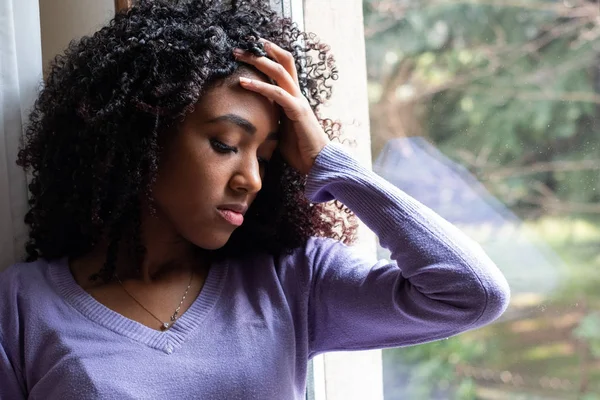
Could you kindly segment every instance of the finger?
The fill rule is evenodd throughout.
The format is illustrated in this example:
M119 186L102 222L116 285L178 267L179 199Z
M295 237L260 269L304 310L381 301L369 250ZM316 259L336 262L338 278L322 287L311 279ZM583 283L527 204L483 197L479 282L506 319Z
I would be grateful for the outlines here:
M260 38L259 42L263 43L264 48L268 56L272 58L277 62L283 66L292 77L297 86L299 84L298 77L295 60L291 53L283 49L277 45L265 39Z
M240 77L240 84L245 88L263 95L264 96L280 105L289 119L293 121L297 121L304 115L306 110L304 108L297 98L279 86L274 85L257 80Z
M291 94L295 96L301 95L299 87L284 66L266 57L258 57L248 52L238 49L234 50L234 54L237 60L244 62L253 66L277 82L278 85Z

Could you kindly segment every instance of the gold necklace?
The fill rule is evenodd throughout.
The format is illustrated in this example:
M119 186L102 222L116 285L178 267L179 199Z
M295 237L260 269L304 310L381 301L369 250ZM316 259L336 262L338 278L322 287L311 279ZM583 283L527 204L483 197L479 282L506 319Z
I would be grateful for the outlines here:
M120 285L127 294L141 307L155 319L161 324L161 330L165 331L171 327L176 321L179 317L179 313L182 305L187 295L192 283L193 277L193 271L192 269L189 283L183 295L181 300L174 313L170 318L170 322L164 322L149 310L128 291L124 286L120 279L116 273L114 275Z

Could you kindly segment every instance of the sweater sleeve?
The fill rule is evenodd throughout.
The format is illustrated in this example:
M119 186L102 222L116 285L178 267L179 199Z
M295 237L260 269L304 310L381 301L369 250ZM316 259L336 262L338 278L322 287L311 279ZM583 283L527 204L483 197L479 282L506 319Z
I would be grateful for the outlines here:
M309 315L310 355L337 350L360 350L411 345L446 338L489 323L501 315L508 306L510 291L504 276L478 245L459 230L429 209L371 171L363 167L338 144L330 143L321 151L308 177L305 196L313 202L323 202L337 199L346 205L377 235L381 245L391 251L393 262L380 261L374 264L353 248L329 239L316 239L310 243L307 252L312 263L309 296Z

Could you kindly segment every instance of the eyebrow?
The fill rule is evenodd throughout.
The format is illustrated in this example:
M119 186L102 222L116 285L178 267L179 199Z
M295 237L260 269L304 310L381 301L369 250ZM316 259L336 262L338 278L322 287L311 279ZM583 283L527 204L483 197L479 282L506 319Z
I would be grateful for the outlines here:
M231 123L240 127L246 132L251 135L255 134L257 130L256 126L246 119L238 115L229 113L231 114L222 115L208 121L209 123L213 123L224 122ZM279 131L268 133L267 140L279 140Z

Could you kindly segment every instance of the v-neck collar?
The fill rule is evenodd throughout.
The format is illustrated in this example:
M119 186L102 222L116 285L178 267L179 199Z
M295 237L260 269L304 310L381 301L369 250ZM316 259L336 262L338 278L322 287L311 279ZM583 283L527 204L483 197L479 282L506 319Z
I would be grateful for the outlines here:
M219 299L223 288L228 269L228 262L215 262L209 269L206 279L199 295L171 328L165 331L157 331L118 313L103 305L77 284L69 268L67 257L49 264L51 278L61 294L68 303L87 318L121 335L169 354L180 348L188 335L198 328Z

